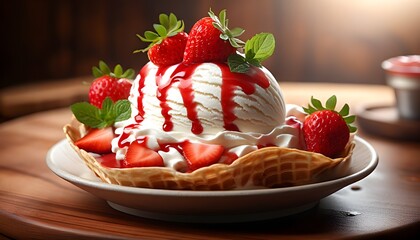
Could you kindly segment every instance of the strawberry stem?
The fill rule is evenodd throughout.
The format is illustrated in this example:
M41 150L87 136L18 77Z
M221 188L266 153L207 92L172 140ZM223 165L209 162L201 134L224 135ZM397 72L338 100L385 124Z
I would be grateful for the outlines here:
M151 31L145 31L144 37L137 34L136 35L141 41L146 42L151 42L146 48L134 51L133 53L146 52L152 47L156 44L160 44L165 38L177 35L179 33L184 31L184 23L182 20L178 20L176 16L172 13L168 14L170 15L164 14L159 14L159 24L153 24L153 29L154 27L155 32Z
M235 48L242 48L245 44L246 43L237 38L238 37L243 34L245 30L241 28L235 28L231 31L228 27L228 20L226 17L226 9L221 10L218 17L213 13L210 8L208 13L214 22L213 21L213 26L220 31L221 31L220 37L221 39L229 41L230 44Z
M104 61L100 60L99 63L99 67L94 66L93 68L92 66L92 75L96 78L107 75L113 77L120 79L123 78L129 79L133 79L135 75L135 71L129 67L125 72L120 64L118 64L114 67L114 71L112 72L108 66Z

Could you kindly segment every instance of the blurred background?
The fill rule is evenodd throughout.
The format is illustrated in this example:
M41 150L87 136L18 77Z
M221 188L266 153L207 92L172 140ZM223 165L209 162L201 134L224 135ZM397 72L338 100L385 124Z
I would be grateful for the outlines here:
M264 63L279 81L331 82L386 84L380 65L383 60L393 56L409 54L420 54L420 0L299 0L295 1L283 0L227 0L223 1L169 0L42 0L18 0L14 1L2 1L1 15L2 41L1 88L30 83L57 80L90 75L91 67L98 64L101 59L113 66L118 63L139 70L147 61L147 54L132 54L133 50L143 48L147 45L139 41L136 35L152 29L152 24L158 21L158 14L172 12L185 21L187 32L199 18L207 15L209 8L218 13L222 9L227 9L231 27L241 27L247 30L241 39L247 39L260 32L271 32L275 35L277 43L275 55Z
M263 63L269 69L280 83L301 82L352 83L386 85L385 75L381 68L381 61L399 55L420 54L420 0L414 0L224 0L43 0L1 0L1 18L0 25L2 30L0 100L0 122L35 112L67 106L77 101L87 100L88 85L81 83L92 81L91 68L97 65L100 60L104 60L112 67L119 63L126 69L130 67L138 71L148 61L146 53L133 54L134 50L146 47L135 35L153 29L152 25L158 22L159 13L174 13L185 22L187 33L197 20L206 16L210 8L216 13L226 8L230 27L243 27L246 31L241 39L245 40L260 32L272 32L276 39L276 49L274 55Z

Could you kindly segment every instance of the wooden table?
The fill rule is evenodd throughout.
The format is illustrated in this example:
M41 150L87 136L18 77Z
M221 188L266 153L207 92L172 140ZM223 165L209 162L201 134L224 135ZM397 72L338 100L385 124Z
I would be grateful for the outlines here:
M53 174L45 165L45 156L49 148L64 137L61 128L70 119L71 114L68 108L36 113L0 124L0 233L0 238L35 239L90 239L97 238L106 239L125 238L160 239L194 239L199 238L222 239L335 239L351 237L372 238L398 238L402 239L420 236L420 142L398 141L369 135L359 129L359 135L373 145L379 155L379 164L376 170L366 178L323 199L315 208L300 214L268 221L236 224L194 224L163 222L136 217L119 212L108 206L106 202L76 187ZM307 84L285 83L281 85L288 103L305 104L312 94L320 98L325 99L332 94L337 94L339 101L347 101L355 111L364 104L393 104L393 92L384 86L323 84Z

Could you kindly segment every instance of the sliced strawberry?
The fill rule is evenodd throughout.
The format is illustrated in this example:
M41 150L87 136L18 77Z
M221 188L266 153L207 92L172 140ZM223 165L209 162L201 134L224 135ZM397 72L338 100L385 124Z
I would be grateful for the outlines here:
M238 155L232 152L225 152L221 157L219 162L222 163L226 164L228 165L232 163L237 159L238 159Z
M95 158L102 166L110 168L121 168L122 166L121 162L123 161L116 160L116 154L114 153L109 153L107 154L100 155L100 156Z
M224 151L224 147L220 145L211 144L197 143L193 143L189 141L185 141L182 145L184 156L186 159L190 170L193 171L199 168L203 167L208 166L217 162L218 162Z
M96 129L91 129L86 135L75 142L75 145L81 149L82 149L88 152L99 153L97 154L111 153L111 142L114 137L114 133L112 128L110 127L106 127L108 128Z
M125 167L145 167L160 166L164 166L164 163L162 157L155 151L144 146L144 144L136 142L135 140L128 148L124 162Z

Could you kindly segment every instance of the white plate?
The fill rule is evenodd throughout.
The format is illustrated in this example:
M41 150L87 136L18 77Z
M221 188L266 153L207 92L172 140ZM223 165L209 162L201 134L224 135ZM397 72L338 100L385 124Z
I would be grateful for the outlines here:
M372 146L359 137L355 137L356 145L350 166L349 174L341 178L314 184L292 187L267 189L245 190L213 191L167 190L128 187L104 183L89 170L67 142L63 140L54 145L49 151L46 158L47 165L53 172L62 178L92 194L107 201L111 207L120 211L143 217L168 221L189 222L238 222L264 220L298 213L312 208L323 198L350 184L360 180L367 176L374 170L378 163L378 157Z

